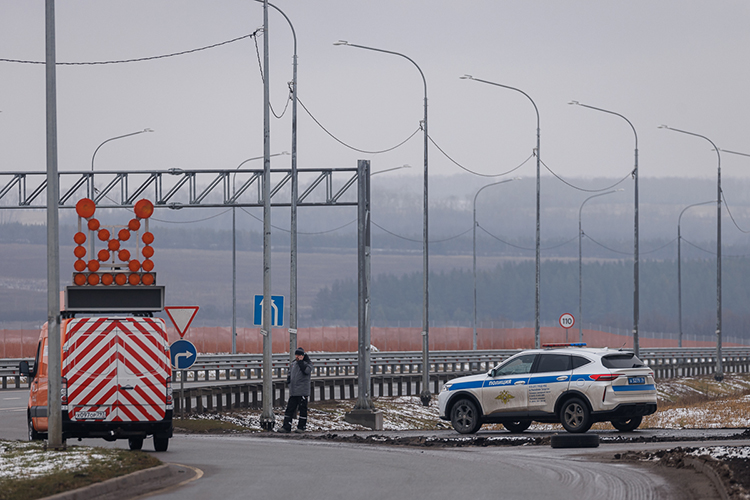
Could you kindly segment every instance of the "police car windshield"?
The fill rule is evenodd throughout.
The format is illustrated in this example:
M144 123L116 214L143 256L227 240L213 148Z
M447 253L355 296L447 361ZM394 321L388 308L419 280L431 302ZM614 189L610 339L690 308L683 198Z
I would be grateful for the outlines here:
M632 368L639 368L645 366L643 362L632 353L619 353L617 354L607 355L602 358L602 363L605 367L613 369Z

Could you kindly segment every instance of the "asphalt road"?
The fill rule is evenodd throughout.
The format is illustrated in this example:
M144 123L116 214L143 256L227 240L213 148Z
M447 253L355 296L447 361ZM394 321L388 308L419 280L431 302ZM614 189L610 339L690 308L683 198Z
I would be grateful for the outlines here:
M233 436L176 435L171 441L168 453L154 453L164 462L187 465L202 470L202 477L183 486L147 498L180 500L213 498L232 499L262 498L271 499L327 499L427 498L590 499L687 499L686 486L673 477L665 477L654 468L644 468L632 463L611 460L614 454L635 449L660 449L678 446L705 446L706 442L654 443L605 443L595 449L554 449L548 446L516 446L427 449L365 445L267 437L256 434ZM27 390L0 392L0 439L26 439L25 409ZM738 430L724 431L690 431L682 435L701 439L709 435L722 436L737 434ZM127 441L83 440L84 445L127 447ZM683 431L649 431L643 434L678 435ZM143 449L153 450L152 443L148 440ZM414 435L419 431L410 431L399 435ZM722 441L721 444L748 444Z

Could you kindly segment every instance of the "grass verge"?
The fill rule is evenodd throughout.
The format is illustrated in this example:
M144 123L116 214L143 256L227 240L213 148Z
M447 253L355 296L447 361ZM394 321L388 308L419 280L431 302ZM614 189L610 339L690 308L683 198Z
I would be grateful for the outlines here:
M125 450L71 446L63 451L44 450L43 445L36 442L32 443L0 441L0 462L3 472L0 476L0 500L32 500L79 488L141 470L161 465L160 460L146 453Z

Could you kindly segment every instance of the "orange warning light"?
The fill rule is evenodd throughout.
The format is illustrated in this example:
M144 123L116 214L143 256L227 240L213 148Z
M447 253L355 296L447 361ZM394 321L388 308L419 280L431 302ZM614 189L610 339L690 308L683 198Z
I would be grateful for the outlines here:
M98 237L101 241L105 241L109 240L110 236L110 232L106 229L102 229L98 231Z
M145 246L142 251L142 255L146 258L151 258L154 254L154 250L152 246Z
M119 250L120 246L120 241L115 239L111 239L108 243L108 249L112 251L116 251Z
M88 277L88 283L93 286L98 284L100 280L99 275L94 273L90 273Z
M93 231L97 231L100 227L100 223L98 219L94 218L93 218L88 221L87 226L89 230Z
M122 228L118 233L118 239L122 241L127 241L130 237L130 231L127 229Z
M85 233L81 232L77 232L74 236L74 242L79 245L84 245L82 244L86 242L86 237Z
M128 282L132 285L138 285L140 282L140 276L136 273L131 273L128 278Z
M146 219L150 217L153 213L154 207L150 201L146 199L141 199L135 204L134 211L137 217L142 219Z
M110 256L110 252L105 249L103 249L99 251L97 256L100 261L105 262L109 260Z
M101 283L104 285L108 286L112 284L114 279L112 275L113 274L106 273L101 276Z
M115 277L115 281L117 285L125 285L127 282L127 276L123 273L118 273Z
M141 225L140 221L137 219L131 219L128 224L128 228L132 231L137 231L140 229Z
M78 245L74 250L74 254L77 258L81 259L86 255L86 251L85 247Z
M76 271L81 272L85 270L87 266L86 262L81 259L79 259L74 263L74 267Z
M142 267L144 271L149 272L153 270L154 266L154 264L152 260L147 259L143 261Z
M96 206L93 200L87 198L83 198L76 203L76 213L81 217L87 219L91 217L95 212Z
M79 273L74 275L74 281L75 285L80 286L84 285L86 282L86 276L83 274Z
M129 271L136 272L140 269L141 265L139 261L135 259L132 259L128 264Z
M130 253L127 249L123 249L118 252L118 257L120 261L126 262L130 260Z
M99 270L100 266L99 261L93 259L88 262L88 269L93 272L95 272Z
M152 285L154 282L154 276L149 273L145 273L141 278L143 284L146 285Z
M148 245L152 244L154 240L154 236L153 233L149 232L145 232L142 237L142 241L146 244Z

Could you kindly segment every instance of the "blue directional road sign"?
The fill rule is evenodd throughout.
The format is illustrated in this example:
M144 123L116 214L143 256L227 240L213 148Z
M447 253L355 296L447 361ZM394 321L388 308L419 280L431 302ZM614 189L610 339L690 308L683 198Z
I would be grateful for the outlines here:
M197 351L193 343L184 339L180 339L171 344L170 349L170 355L172 367L181 370L188 369L195 363L197 356Z
M282 327L284 320L284 296L271 296L272 300L271 308L272 320L272 326L277 327ZM264 295L254 295L254 325L258 326L262 326L262 307Z

